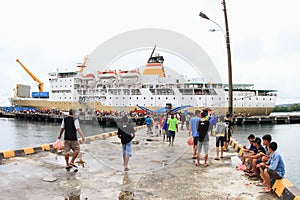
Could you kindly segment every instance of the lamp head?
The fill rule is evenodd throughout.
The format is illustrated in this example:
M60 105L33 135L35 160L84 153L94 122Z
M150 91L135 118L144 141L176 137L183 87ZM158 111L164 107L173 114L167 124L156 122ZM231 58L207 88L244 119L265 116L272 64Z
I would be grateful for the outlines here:
M201 17L205 19L210 20L204 13L200 12L199 15Z

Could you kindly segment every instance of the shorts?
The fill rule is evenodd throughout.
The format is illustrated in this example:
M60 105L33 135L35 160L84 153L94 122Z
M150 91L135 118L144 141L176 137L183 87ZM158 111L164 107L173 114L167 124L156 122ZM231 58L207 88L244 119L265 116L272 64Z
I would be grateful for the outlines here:
M64 140L64 154L69 154L71 149L72 149L74 153L76 151L79 152L80 150L80 145L79 141Z
M202 149L202 145L204 148L205 155L206 154L208 154L209 146L209 141L205 142L202 142L198 141L197 146L197 152L200 153L201 153Z
M257 164L261 163L262 162L261 158L257 158L256 163Z
M224 141L228 143L230 142L231 134L227 134L227 132L224 137Z
M168 133L168 137L176 138L175 137L175 131L170 131L169 129Z
M282 177L278 175L278 173L274 170L272 170L268 168L267 170L269 175L271 179L282 179Z
M126 155L130 157L132 156L132 141L130 141L130 142L126 144L122 144L122 151L123 155L125 155L126 157Z
M225 146L224 145L225 139L226 138L222 136L218 136L217 138L216 136L216 147L219 147L221 143L221 147Z
M193 137L194 141L194 146L197 146L197 144L199 140L199 136L195 136L197 137Z

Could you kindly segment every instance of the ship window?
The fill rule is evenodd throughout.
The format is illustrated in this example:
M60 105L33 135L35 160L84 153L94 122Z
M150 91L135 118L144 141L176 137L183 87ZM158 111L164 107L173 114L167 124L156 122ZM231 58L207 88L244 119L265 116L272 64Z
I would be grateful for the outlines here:
M184 97L182 97L182 100L184 100Z
M175 96L173 99L175 100Z
M157 98L160 99L160 97Z
M258 100L258 98L255 99Z
M251 100L251 98L248 99Z
M194 98L191 97L190 99L192 100Z
M211 99L213 100L213 96Z
M146 99L146 97L143 98Z
M153 99L153 97L150 98Z
M236 98L233 99L236 100Z
M244 98L241 99L244 100Z
M118 97L115 98L118 99Z
M112 97L108 98L111 99L111 98Z
M272 100L271 97L270 100Z
M201 100L201 97L199 97L199 100Z
M137 98L138 100L138 97Z
M166 97L166 101L168 98L169 97Z
M265 98L262 99L265 100Z
M125 97L122 98L125 99Z
M218 99L221 100L221 98Z
M132 99L131 96L130 99Z

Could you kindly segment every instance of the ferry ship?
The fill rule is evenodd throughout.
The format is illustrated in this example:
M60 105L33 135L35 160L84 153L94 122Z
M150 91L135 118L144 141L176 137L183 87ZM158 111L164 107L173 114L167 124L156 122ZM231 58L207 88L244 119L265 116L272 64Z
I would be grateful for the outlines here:
M139 105L152 110L158 109L167 105L181 106L184 105L191 105L187 109L192 112L196 109L209 108L213 110L215 114L225 114L228 110L228 88L226 84L220 83L205 83L202 78L188 78L184 77L170 68L164 66L164 57L159 55L153 55L155 47L146 65L132 70L113 70L99 71L95 74L92 73L84 74L85 64L77 66L81 70L67 71L63 72L61 71L51 72L48 74L50 83L49 98L32 98L16 97L10 99L12 105L17 106L25 106L39 108L56 108L64 111L74 107L84 111L106 110L121 111L133 111ZM275 105L277 98L277 90L264 90L254 89L254 84L233 84L233 113L236 115L269 115L272 111Z

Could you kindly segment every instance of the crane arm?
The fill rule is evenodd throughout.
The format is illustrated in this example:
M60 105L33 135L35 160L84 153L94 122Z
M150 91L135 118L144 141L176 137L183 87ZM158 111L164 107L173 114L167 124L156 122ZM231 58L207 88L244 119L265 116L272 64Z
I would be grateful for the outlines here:
M17 59L16 60L23 68L33 79L36 83L37 82L39 90L39 92L43 92L43 87L44 83L41 82L32 72L28 69Z

